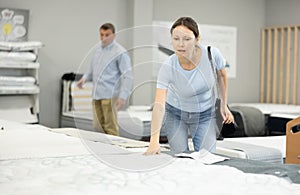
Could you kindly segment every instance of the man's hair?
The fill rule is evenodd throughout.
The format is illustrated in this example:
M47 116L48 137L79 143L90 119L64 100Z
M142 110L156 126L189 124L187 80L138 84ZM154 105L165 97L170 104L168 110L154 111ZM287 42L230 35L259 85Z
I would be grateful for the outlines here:
M110 29L114 34L115 32L115 28L113 24L109 23L106 23L102 25L101 26L99 29L99 30L103 29L104 30L109 30Z

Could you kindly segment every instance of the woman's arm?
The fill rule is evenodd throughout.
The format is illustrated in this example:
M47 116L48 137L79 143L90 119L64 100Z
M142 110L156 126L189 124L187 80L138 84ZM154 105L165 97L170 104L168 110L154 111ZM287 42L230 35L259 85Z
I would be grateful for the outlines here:
M227 78L227 73L225 68L223 68L219 70L218 69L217 74L219 88L219 92L222 99L222 106L224 106L224 108L227 104L227 89L228 85Z
M229 123L234 122L234 118L232 114L228 108L227 105L227 92L228 84L227 77L227 73L225 69L226 68L223 68L219 70L218 69L217 74L219 87L220 91L219 92L221 96L222 100L222 105L220 106L224 109L220 109L225 111L223 113L225 114L224 118L224 122L222 123Z
M160 154L160 144L159 146L160 131L165 112L165 108L166 96L167 90L165 89L158 89L157 87L156 91L155 100L153 109L152 113L151 130L151 134L150 143L148 148L146 152L144 153L145 155Z

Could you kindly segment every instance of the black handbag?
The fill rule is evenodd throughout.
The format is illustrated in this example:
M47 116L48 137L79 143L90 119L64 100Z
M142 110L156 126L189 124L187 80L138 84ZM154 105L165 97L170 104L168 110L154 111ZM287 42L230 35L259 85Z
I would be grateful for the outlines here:
M234 133L236 129L235 125L233 122L228 124L223 123L223 117L221 111L221 100L218 96L216 99L215 105L216 123L218 130L217 135L217 139L219 140L223 140L223 137L230 137L230 135L234 134ZM207 49L208 51L208 56L211 66L214 76L215 74L216 83L217 85L217 74L213 66L211 51L211 47L209 45ZM229 106L227 104L228 109L230 110ZM217 88L217 93L218 91L218 86Z
M236 130L236 126L235 123L223 124L223 118L221 112L221 102L220 98L217 98L215 104L216 121L218 129L219 129L219 134L217 138L219 140L223 140L224 137L229 137L234 134ZM229 106L227 104L228 109L230 110Z

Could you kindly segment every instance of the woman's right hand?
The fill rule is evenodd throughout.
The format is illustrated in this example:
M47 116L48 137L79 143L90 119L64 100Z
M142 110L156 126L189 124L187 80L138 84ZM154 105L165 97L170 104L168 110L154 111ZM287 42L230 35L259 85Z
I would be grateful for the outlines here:
M160 154L160 147L159 143L157 144L151 143L150 141L150 144L147 149L147 151L143 154L146 155L151 155Z
M165 89L161 89L157 88L156 90L155 101L153 108L152 115L151 128L151 132L150 143L147 150L144 154L145 155L151 155L160 154L160 145L159 141L160 135L160 131L162 124L162 123L164 116L165 110L165 106L167 90Z

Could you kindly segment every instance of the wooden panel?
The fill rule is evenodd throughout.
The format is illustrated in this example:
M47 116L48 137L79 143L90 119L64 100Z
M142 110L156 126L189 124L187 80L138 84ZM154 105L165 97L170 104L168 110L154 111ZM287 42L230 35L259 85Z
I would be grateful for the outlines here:
M262 30L261 37L262 35L261 46L261 71L260 69L261 73L260 88L260 102L263 103L264 101L264 87L265 81L264 83L265 77L264 78L265 72L265 30Z
M278 45L278 29L274 29L273 51L273 76L272 81L273 79L272 94L272 103L277 103L277 94L276 96L277 92L277 66L278 60L277 62Z
M270 29L268 29L268 40L267 53L268 51L267 56L267 81L266 86L267 84L266 88L267 92L266 97L266 103L270 103L271 89L271 71L272 55L272 30Z
M261 73L260 80L260 102L263 103L295 104L295 105L299 104L299 97L296 95L299 94L298 78L299 64L298 55L299 57L299 31L300 25L294 26L287 26L263 28L261 32L261 52L260 69Z
M293 77L293 97L292 102L293 104L297 104L297 86L298 74L297 76L298 72L298 51L299 53L298 47L299 43L298 34L299 34L297 26L295 26L294 35L294 63L293 67L294 65L293 74L294 72Z
M290 68L291 64L290 66L291 60L291 28L288 28L287 35L287 46L286 51L287 49L286 54L286 80L285 78L286 83L284 84L286 84L285 89L286 89L285 94L285 104L289 104L290 92L290 79L291 81L290 72Z
M279 103L282 104L283 102L283 89L284 73L284 58L285 60L284 55L284 32L285 34L284 28L281 28L281 35L280 39L281 43L280 50L280 73L279 84L280 82L279 91Z

